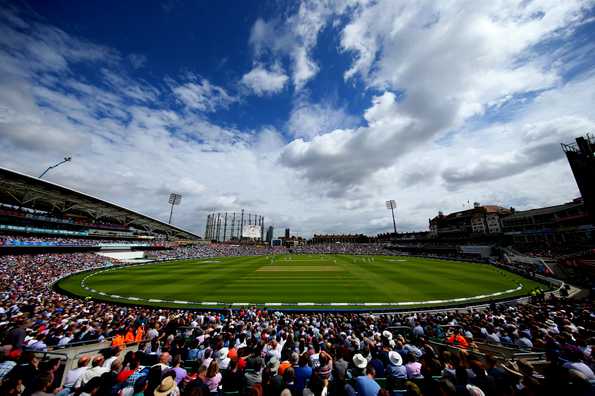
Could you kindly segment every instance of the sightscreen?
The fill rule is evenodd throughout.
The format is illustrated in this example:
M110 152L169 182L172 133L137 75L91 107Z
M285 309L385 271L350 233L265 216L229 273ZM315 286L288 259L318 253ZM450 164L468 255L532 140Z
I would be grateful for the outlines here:
M260 238L261 236L261 227L258 225L244 225L243 228L242 237L249 238Z

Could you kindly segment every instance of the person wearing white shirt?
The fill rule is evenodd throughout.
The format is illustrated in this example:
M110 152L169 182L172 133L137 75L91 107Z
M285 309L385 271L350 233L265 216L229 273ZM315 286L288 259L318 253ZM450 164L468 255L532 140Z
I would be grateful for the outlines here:
M100 377L103 373L109 372L108 368L103 367L104 359L103 355L98 355L93 358L92 363L92 367L83 372L80 376L75 383L74 387L79 388L90 381L92 379L96 377Z
M69 333L61 338L60 339L58 342L58 346L64 346L68 344L72 339L72 334L70 331Z
M64 388L73 388L75 383L82 374L82 373L88 369L87 365L89 364L90 358L88 355L84 355L79 358L78 363L76 369L72 369L67 372L64 382Z
M115 360L119 359L119 355L121 352L122 348L118 347L114 347L113 349L112 347L112 355L110 358L106 359L103 365L103 367L110 369L111 369L112 364Z
M156 364L152 367L159 366L160 366L163 373L169 369L170 369L169 362L171 357L169 353L167 352L163 352L160 356L159 363Z

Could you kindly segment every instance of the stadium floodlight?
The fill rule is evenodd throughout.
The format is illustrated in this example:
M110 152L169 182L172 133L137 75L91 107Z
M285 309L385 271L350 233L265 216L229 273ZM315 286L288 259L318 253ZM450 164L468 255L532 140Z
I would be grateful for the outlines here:
M68 156L63 158L65 159L54 165L48 167L48 168L38 177L41 178L50 170L59 166L64 163L69 162L71 161L72 157Z
M172 224L171 223L173 212L174 205L178 205L180 204L182 199L182 195L180 194L174 193L170 193L169 199L168 201L170 205L171 203L171 208L170 213L169 220L168 224Z
M396 201L394 200L389 200L385 202L386 206L386 208L391 210L392 214L393 223L395 236L397 235L396 223L394 211L396 208Z

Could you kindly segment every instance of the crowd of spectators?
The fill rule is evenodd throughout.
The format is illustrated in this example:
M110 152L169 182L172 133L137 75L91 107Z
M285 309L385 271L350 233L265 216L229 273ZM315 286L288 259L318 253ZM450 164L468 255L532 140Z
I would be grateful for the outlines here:
M202 312L123 306L67 296L54 292L50 286L54 280L68 273L117 263L93 254L42 254L0 257L0 395L7 395L172 395L212 395L237 391L243 395L273 396L334 395L386 396L388 391L397 389L412 395L581 395L591 391L589 380L594 380L592 354L593 314L591 301L565 301L551 297L531 304L514 306L494 305L484 310L403 314L323 313L282 313L253 307L235 311ZM67 373L62 387L58 373L60 361L42 360L34 353L102 340L112 340L113 348L101 354L81 357L77 368ZM540 363L522 360L506 361L476 353L482 343L528 351L544 351L546 360ZM185 248L185 254L233 255L270 254L269 250L255 247L201 245ZM122 353L126 342L138 346L138 351ZM325 253L315 246L308 246L302 252Z
M169 250L154 251L147 254L152 258L159 260L193 258L203 258L221 256L247 256L279 254L339 254L362 255L384 255L401 254L386 249L383 244L351 244L343 243L341 244L320 244L297 246L290 248L279 246L275 246L271 247L267 246L231 244L202 244L179 247L175 249Z
M339 254L362 255L388 255L397 254L392 251L387 249L386 248L385 244L375 243L333 243L329 244L313 244L301 246L293 248L293 253L316 254Z
M55 246L94 246L108 244L146 244L150 245L154 243L164 243L161 241L155 241L148 239L123 239L119 240L115 239L103 239L81 238L45 236L34 236L11 234L0 234L0 246L26 245Z

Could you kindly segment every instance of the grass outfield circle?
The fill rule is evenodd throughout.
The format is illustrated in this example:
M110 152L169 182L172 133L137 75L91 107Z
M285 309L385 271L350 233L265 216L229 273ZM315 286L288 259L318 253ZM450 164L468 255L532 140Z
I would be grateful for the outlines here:
M272 307L359 308L365 307L384 308L409 308L471 304L494 299L511 298L528 294L533 288L544 285L489 265L446 260L412 257L329 255L282 255L276 256L227 257L159 262L129 266L115 266L69 276L57 282L58 289L78 296L115 302L163 307L198 308L250 305L267 305Z

